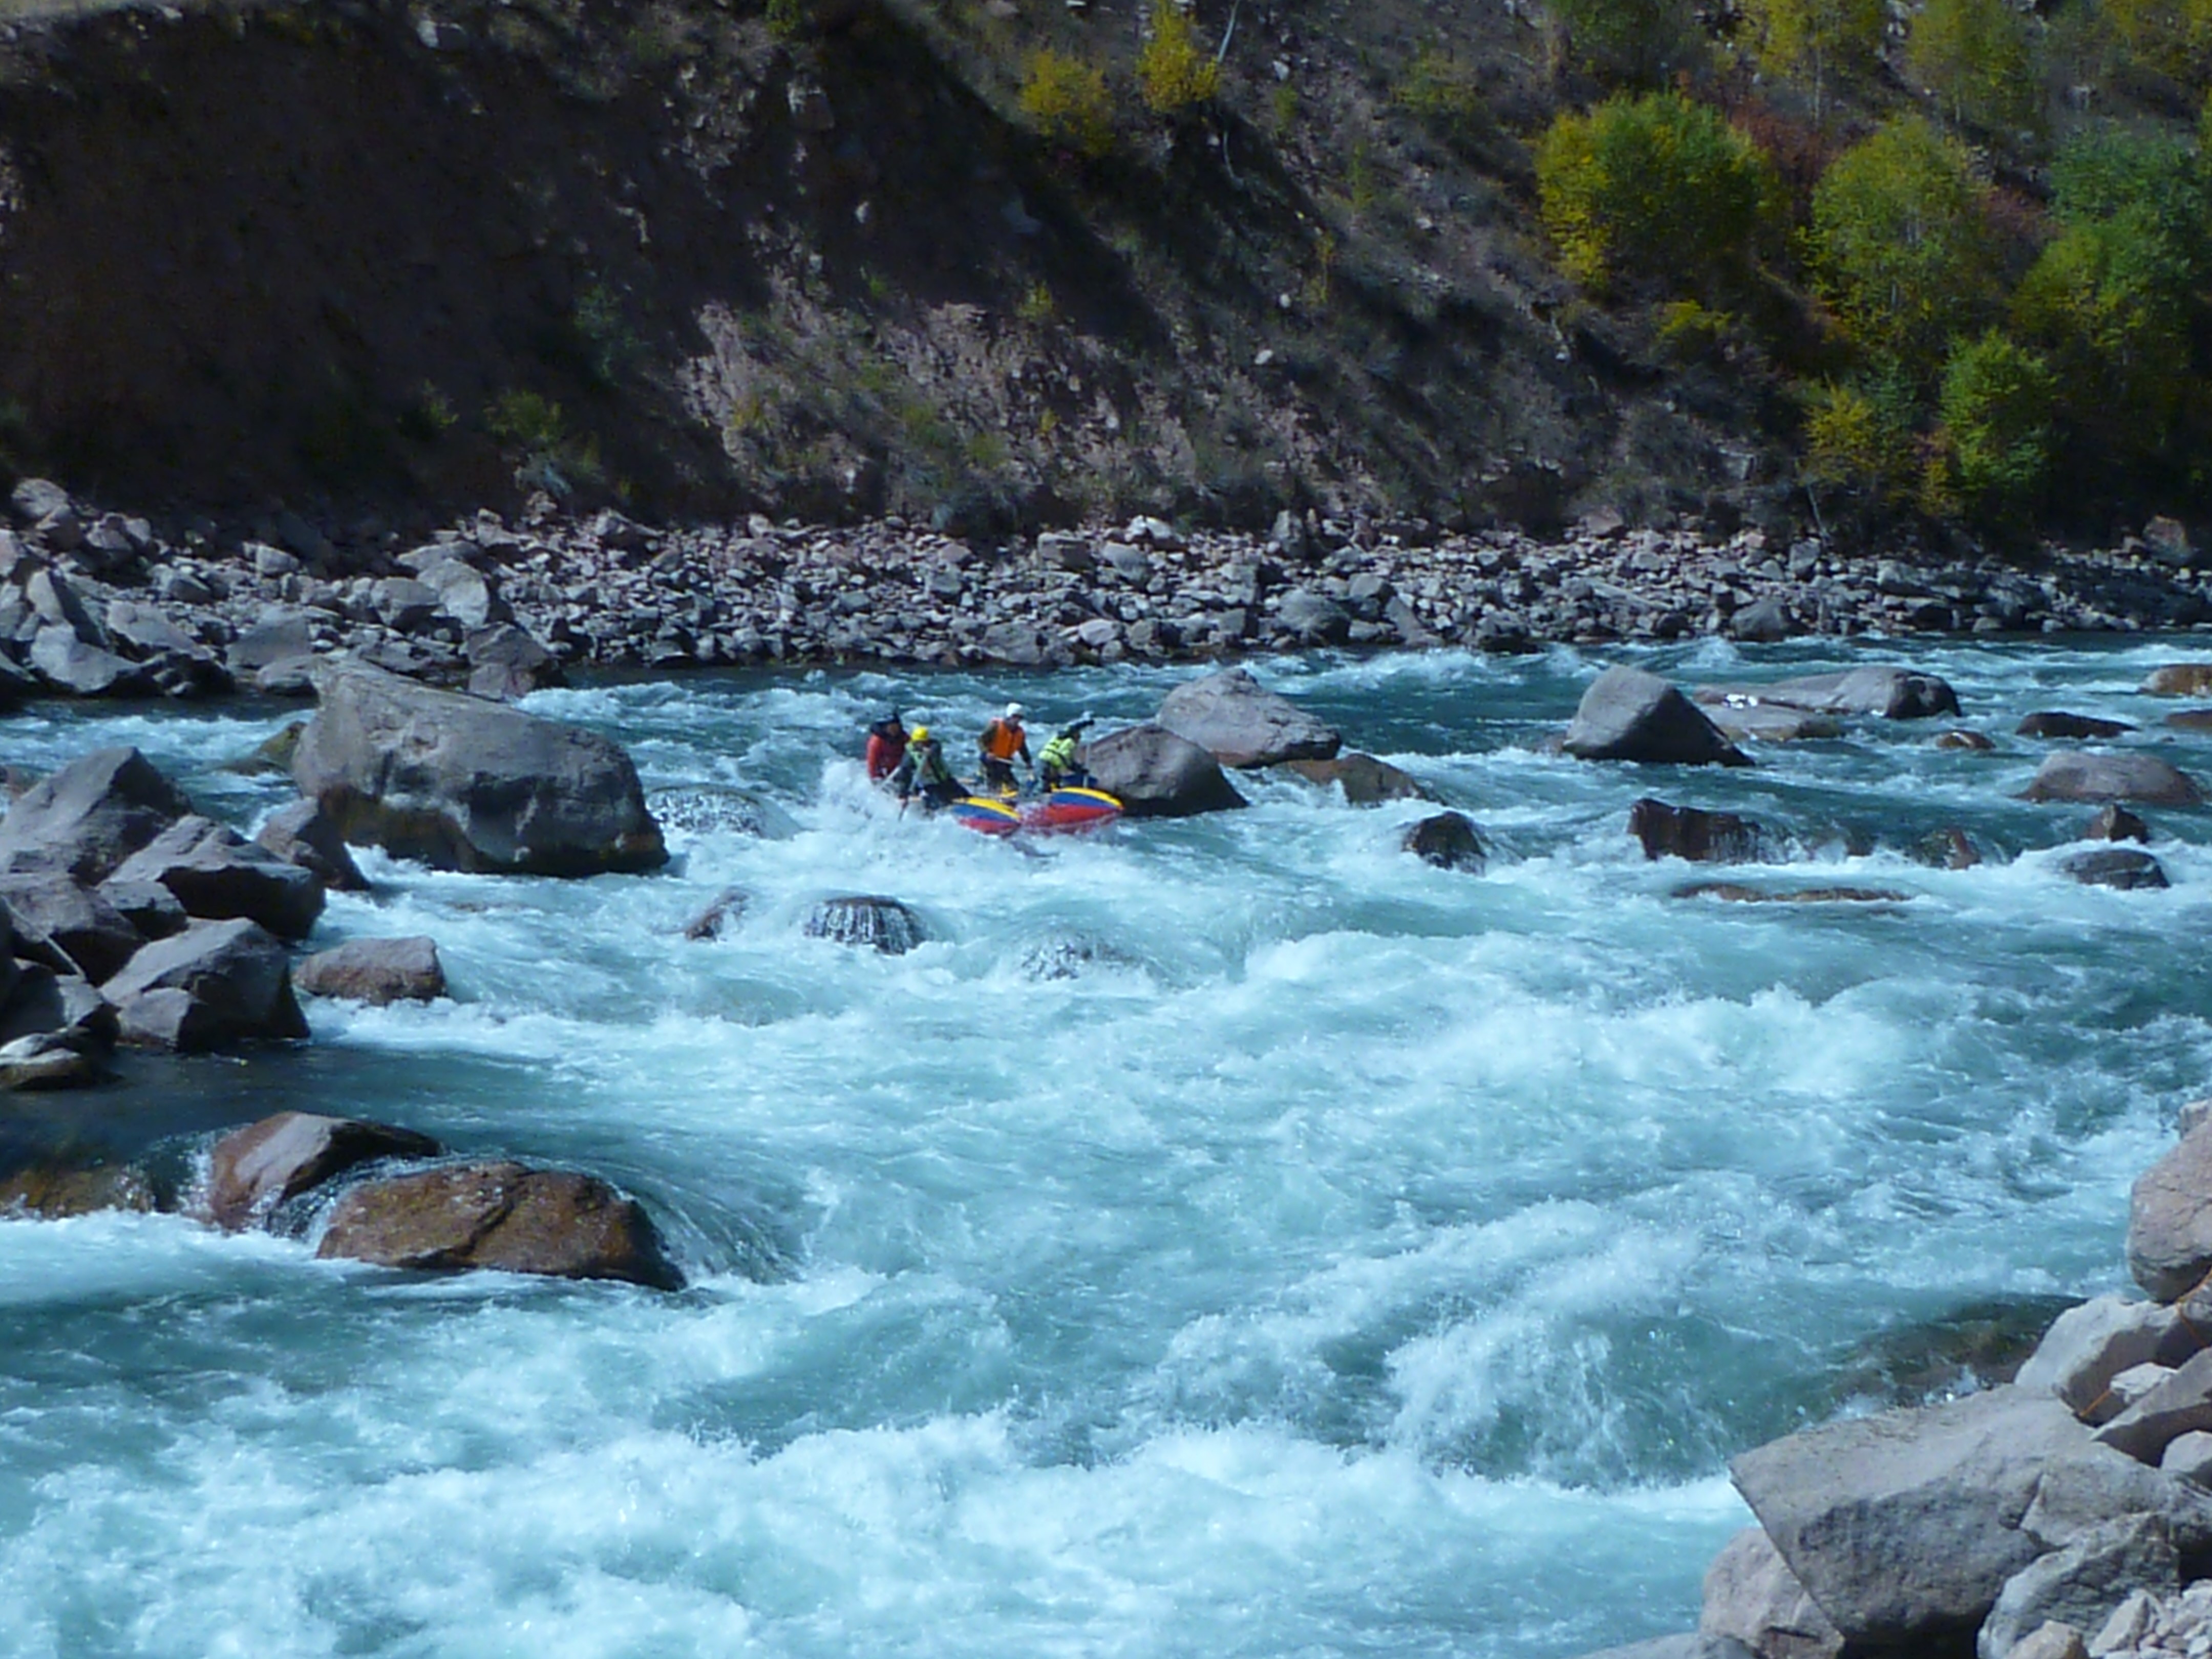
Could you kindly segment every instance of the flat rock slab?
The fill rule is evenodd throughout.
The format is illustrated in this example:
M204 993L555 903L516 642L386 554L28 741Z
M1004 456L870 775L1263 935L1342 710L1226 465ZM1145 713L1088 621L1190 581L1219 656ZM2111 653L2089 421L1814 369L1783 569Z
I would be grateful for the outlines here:
M1633 667L1618 666L1605 671L1585 691L1562 745L1565 752L1581 760L1613 760L1657 763L1747 765L1748 761L1685 695L1660 678Z
M381 1158L429 1158L443 1150L430 1137L386 1125L287 1111L224 1135L211 1149L204 1208L206 1218L226 1231L240 1231L264 1222L276 1207L350 1169Z
M1939 677L1896 666L1868 666L1840 672L1802 677L1762 685L1699 687L1698 701L1744 702L1781 706L1832 715L1872 715L1903 720L1961 712L1955 690Z
M348 842L377 845L438 868L570 877L655 869L666 861L661 831L647 810L635 767L623 749L602 736L476 697L433 690L356 663L327 669L319 678L320 707L301 738L293 772L302 795L318 802Z
M161 831L192 811L188 799L135 748L119 747L97 751L68 765L16 798L0 825L0 865L15 853L41 854L82 884L94 885Z
M2172 1303L2212 1273L2212 1122L2201 1122L2169 1152L2137 1178L2132 1188L2127 1246L2128 1265L2136 1282L2160 1302Z
M667 1291L682 1288L683 1276L667 1258L656 1231L641 1206L597 1178L568 1172L534 1170L505 1161L437 1169L365 1183L344 1194L332 1207L317 1255L417 1270L489 1269L568 1278L617 1279Z
M2166 762L2146 753L2074 753L2053 754L2043 763L2022 797L2032 801L2132 802L2178 806L2199 805L2204 798L2196 781Z
M430 1001L447 995L447 981L434 942L427 936L351 940L304 958L293 972L295 988L308 994L383 1006L401 1000Z
M1219 763L1209 750L1158 725L1149 723L1121 730L1079 747L1079 759L1099 788L1122 801L1124 815L1132 817L1188 816L1214 811L1243 808L1248 803L1225 776Z
M117 868L111 880L155 883L170 890L188 916L201 920L248 919L283 939L304 939L325 906L325 885L318 876L209 819L191 815L168 827Z
M1341 733L1280 696L1264 689L1247 670L1231 669L1178 687L1163 701L1155 723L1210 751L1225 767L1250 768L1298 761L1326 761L1336 756L1342 744Z

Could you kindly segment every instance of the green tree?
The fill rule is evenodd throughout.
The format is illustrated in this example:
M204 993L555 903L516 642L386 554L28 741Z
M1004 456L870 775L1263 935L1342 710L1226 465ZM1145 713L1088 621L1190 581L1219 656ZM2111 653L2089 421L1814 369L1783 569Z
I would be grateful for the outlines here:
M1146 104L1154 113L1172 116L1212 100L1218 90L1219 64L1198 47L1191 19L1171 0L1155 0L1151 17L1151 37L1139 53L1137 64L1138 82Z
M1656 86L1699 56L1701 42L1692 9L1680 0L1552 0L1552 11L1566 31L1573 56L1598 71L1633 85Z
M2126 52L2137 62L2162 73L2189 81L2201 80L2212 65L2212 0L2104 0L2103 15L2109 27Z
M2039 356L1994 330L1954 348L1944 369L1939 396L1936 460L1930 470L1929 505L1944 507L1954 501L1971 515L1988 522L2009 522L2021 518L2035 505L2043 488L2051 459L2057 383L2051 369Z
M1036 52L1030 59L1018 100L1024 115L1041 135L1052 143L1063 143L1091 161L1103 157L1111 148L1113 106L1102 70L1074 58L1047 49Z
M1535 160L1543 220L1568 273L1588 286L1602 289L1620 276L1641 276L1678 288L1708 285L1746 264L1780 189L1772 167L1759 147L1712 109L1670 93L1610 99L1587 115L1562 114L1540 143Z
M2016 130L2033 125L2038 113L2034 54L2027 24L2008 0L1930 0L1912 22L1906 49L1911 76L1936 95L1954 126L1969 125L1986 130Z
M1884 0L1746 0L1746 12L1756 31L1761 63L1769 71L1811 82L1816 118L1824 115L1828 87L1834 79L1863 72L1875 65L1881 46L1886 21Z
M1922 418L1920 397L1910 377L1887 367L1840 385L1828 384L1813 393L1807 413L1805 471L1814 480L1865 491L1878 501L1895 501L1909 496L1917 480L1918 443L1916 430Z
M2206 156L2172 136L2115 131L2080 136L2066 143L2052 160L2052 212L2069 227L2131 215L2151 226L2198 270L2212 261L2212 174Z
M1814 189L1807 244L1816 288L1850 338L1865 350L1904 364L1939 362L1951 337L1974 330L1992 308L1996 296L1996 245L1987 216L1985 189L1973 178L1967 153L1916 116L1893 121L1833 162Z

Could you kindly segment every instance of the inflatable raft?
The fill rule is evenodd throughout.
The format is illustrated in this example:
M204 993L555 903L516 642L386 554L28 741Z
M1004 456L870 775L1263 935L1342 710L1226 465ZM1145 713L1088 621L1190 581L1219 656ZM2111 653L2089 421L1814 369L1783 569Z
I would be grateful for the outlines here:
M1115 821L1123 811L1120 799L1100 790L1066 786L1025 802L973 795L953 803L950 810L958 823L980 833L1005 836L1019 831L1064 833L1092 830Z

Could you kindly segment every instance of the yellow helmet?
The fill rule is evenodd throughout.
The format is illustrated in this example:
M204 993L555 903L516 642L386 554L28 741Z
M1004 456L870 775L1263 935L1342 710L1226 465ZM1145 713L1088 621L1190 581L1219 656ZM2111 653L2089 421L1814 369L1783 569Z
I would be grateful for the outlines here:
M918 726L913 729L909 735L909 743L921 743L930 737L929 728L925 726Z

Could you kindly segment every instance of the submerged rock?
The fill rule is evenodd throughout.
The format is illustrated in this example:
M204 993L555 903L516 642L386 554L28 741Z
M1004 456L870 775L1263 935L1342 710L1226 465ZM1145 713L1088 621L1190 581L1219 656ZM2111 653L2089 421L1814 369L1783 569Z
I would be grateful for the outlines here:
M441 1168L370 1182L347 1191L332 1205L317 1256L417 1270L488 1269L575 1279L615 1279L663 1290L682 1289L684 1282L643 1207L598 1178L501 1161Z
M2058 860L2057 869L2079 884L2125 890L2162 890L2171 885L2161 864L2154 855L2136 848L2110 848L2071 854Z
M1681 899L1711 898L1731 902L1765 903L1896 903L1909 902L1911 895L1893 890L1834 886L1771 890L1737 883L1712 882L1694 884L1675 890L1672 896Z
M430 1001L447 995L447 981L434 942L426 936L350 940L303 959L295 971L295 988L308 994L383 1006L403 1000Z
M1429 816L1407 827L1400 840L1402 848L1435 867L1479 874L1486 867L1486 854L1473 822L1457 811L1446 811Z
M869 947L883 954L898 955L912 950L927 937L918 915L901 902L888 896L838 896L817 904L802 926L806 937L828 939L844 945Z
M2042 763L2022 798L2033 801L2131 801L2168 805L2195 805L2203 800L2201 790L2192 779L2163 760L2147 754L2070 752L2052 755Z
M1914 861L1929 867L1959 871L1977 867L1985 860L1981 848L1964 830L1955 826L1932 831L1912 844L1907 854Z
M634 765L622 749L604 737L478 698L431 690L379 670L350 664L325 672L320 679L321 705L301 740L293 773L303 795L318 802L349 842L369 843L441 868L560 876L651 870L666 861L661 832L647 811Z
M116 1210L143 1213L157 1209L156 1192L143 1171L134 1164L124 1164L86 1166L42 1164L19 1170L0 1181L0 1215L23 1215L52 1221Z
M1323 788L1334 786L1341 790L1348 805L1366 805L1401 799L1434 798L1412 776L1401 769L1364 753L1346 750L1332 759L1285 762L1281 769Z
M1982 732L1961 728L1943 732L1935 740L1935 746L1941 750L1984 753L1992 752L1997 748L1994 741Z
M1717 728L1710 719L1678 690L1656 676L1632 667L1617 666L1604 672L1584 693L1563 744L1565 752L1583 760L1614 760L1662 763L1746 765L1750 763Z
M1127 968L1137 965L1135 959L1109 943L1082 934L1060 934L1035 941L1024 951L1020 961L1020 969L1026 978L1041 982L1075 978L1093 967Z
M277 1206L361 1164L384 1158L428 1158L443 1150L428 1136L381 1124L287 1111L232 1132L217 1140L209 1154L209 1176L198 1212L217 1226L230 1232L264 1224Z
M1631 805L1627 830L1638 840L1649 861L1672 855L1689 861L1743 862L1757 860L1763 850L1765 835L1759 824L1733 813L1674 805L1645 796Z
M1178 817L1245 806L1247 803L1225 776L1218 762L1207 750L1157 725L1141 725L1115 732L1079 748L1079 757L1098 787L1120 799L1127 817Z
M745 890L732 887L724 890L687 923L684 930L685 939L694 941L709 940L721 937L741 921L751 900Z
M1326 761L1336 756L1343 742L1340 732L1280 696L1262 688L1247 670L1231 669L1177 687L1163 702L1155 723L1207 750L1225 767L1252 768L1297 761Z
M2136 729L2128 723L2055 711L2045 711L2028 714L2016 726L2016 735L2044 738L2108 738L2122 736Z

